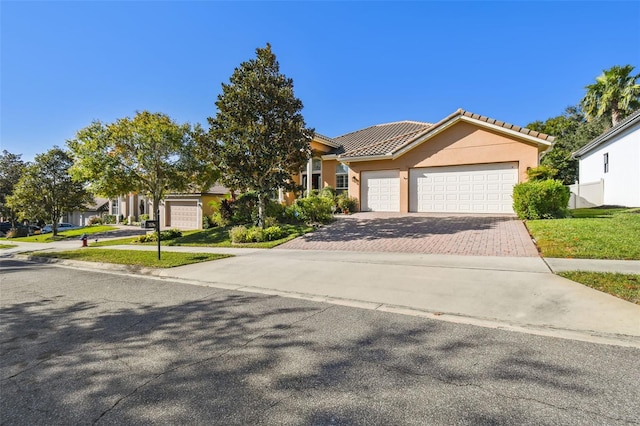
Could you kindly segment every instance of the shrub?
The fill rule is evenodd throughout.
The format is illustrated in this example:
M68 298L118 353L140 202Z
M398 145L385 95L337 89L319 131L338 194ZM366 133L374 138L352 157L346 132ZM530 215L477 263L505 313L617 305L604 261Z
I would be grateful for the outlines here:
M150 219L150 218L149 214L143 214L139 215L139 220L140 222L145 221Z
M102 218L104 224L115 224L117 219L117 216L115 215L104 215Z
M232 223L244 224L249 223L255 223L257 218L257 208L258 198L256 192L250 192L239 195L233 204Z
M297 199L291 207L289 215L293 218L303 222L309 223L318 222L325 223L331 221L333 218L333 205L332 201L326 198L323 198L316 196Z
M202 228L204 229L208 229L216 225L213 221L211 217L212 216L203 215L202 222Z
M242 225L238 225L240 226L235 226L229 231L229 235L232 242L235 243L242 243L246 242L247 234L247 228Z
M527 174L529 181L540 181L545 180L554 179L558 173L558 170L552 167L544 165L539 166L534 168L527 169Z
M101 225L103 224L103 220L101 217L97 216L92 216L88 219L87 223L89 226L96 225Z
M325 186L319 191L318 196L322 198L327 198L333 201L335 201L336 196L336 192L334 188L330 186Z
M171 230L161 231L160 236L160 241L170 240L181 237L183 233L177 229L169 229ZM154 242L157 241L157 232L152 232L142 235L138 236L138 238L134 241L138 243Z
M260 242L264 241L265 237L264 234L264 230L260 227L255 226L248 229L246 235L246 242Z
M514 202L513 204L514 210L520 219L527 219L529 220L559 218L566 217L568 213L568 203L570 195L569 189L558 180L540 180L521 183L514 186L513 198Z
M278 226L270 226L266 228L265 228L263 233L264 235L264 241L273 241L278 240L285 237L286 235L285 231L281 228Z
M350 197L347 193L341 193L337 198L337 205L341 212L346 213L352 213L357 211L358 204L358 200L354 197Z

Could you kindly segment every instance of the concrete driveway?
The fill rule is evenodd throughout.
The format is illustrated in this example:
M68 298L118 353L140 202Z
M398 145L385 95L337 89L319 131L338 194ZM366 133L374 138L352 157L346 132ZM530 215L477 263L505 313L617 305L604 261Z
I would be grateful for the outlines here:
M370 252L391 252L488 256L538 257L538 252L523 223L515 217L506 215L451 215L435 214L360 213L349 216L339 216L337 221L316 231L279 246L280 249L323 250L336 250Z

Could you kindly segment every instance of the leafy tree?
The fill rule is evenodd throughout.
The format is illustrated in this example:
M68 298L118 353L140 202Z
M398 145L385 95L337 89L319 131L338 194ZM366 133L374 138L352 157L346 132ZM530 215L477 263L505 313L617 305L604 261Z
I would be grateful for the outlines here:
M77 179L88 181L90 188L94 193L113 198L132 192L144 193L153 200L153 215L155 215L161 200L167 192L176 192L202 190L209 187L219 176L214 165L203 160L198 154L196 140L202 139L205 133L199 125L178 124L165 114L144 111L136 114L133 119L126 117L109 124L95 121L85 128L77 132L76 138L67 142L75 161L70 173Z
M607 119L603 117L597 118L591 121L587 121L579 106L571 106L566 108L564 114L550 118L543 122L537 121L526 126L530 129L552 135L556 138L552 149L546 152L540 164L559 170L555 178L568 185L575 183L577 176L577 161L572 157L572 153L582 147L587 143L604 132L608 127Z
M586 86L587 92L581 103L586 114L589 119L605 116L611 118L611 124L615 126L623 119L632 112L640 108L640 85L638 81L640 74L631 75L634 67L630 65L624 66L614 66L608 70L604 70L602 74L596 78L596 83Z
M8 205L25 217L42 220L50 220L53 226L53 236L57 235L57 224L64 213L79 209L83 210L86 205L93 202L93 198L86 190L82 182L74 181L68 171L73 163L71 156L59 147L55 147L44 154L36 155L34 162L26 166L20 179L15 187L12 195L7 198Z
M5 150L4 149L0 157L0 215L5 218L8 218L11 222L15 223L16 218L15 213L7 204L7 197L14 193L14 189L23 173L25 166L25 162L21 160L21 154L13 154Z
M293 80L280 73L279 65L269 43L265 48L256 48L256 58L242 63L233 73L228 84L222 84L222 92L215 103L218 109L216 116L208 119L210 125L211 149L219 157L223 183L233 190L255 191L258 197L258 224L263 227L265 202L277 188L292 190L296 188L291 175L298 173L311 156L310 143L315 130L306 127L301 111L303 107L302 102L294 96Z

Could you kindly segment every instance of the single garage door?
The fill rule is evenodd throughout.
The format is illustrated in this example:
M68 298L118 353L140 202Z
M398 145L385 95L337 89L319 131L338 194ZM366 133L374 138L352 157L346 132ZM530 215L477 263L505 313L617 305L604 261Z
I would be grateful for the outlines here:
M518 163L497 163L491 164L424 168L410 169L410 211L417 212L485 213L513 213L512 200L513 187L518 181Z
M198 223L197 204L195 201L171 201L167 203L169 207L169 227L187 230L192 229L199 229Z
M361 211L367 211L394 212L400 212L400 195L399 170L384 170L382 171L371 171L361 172L361 178L362 182L361 189Z

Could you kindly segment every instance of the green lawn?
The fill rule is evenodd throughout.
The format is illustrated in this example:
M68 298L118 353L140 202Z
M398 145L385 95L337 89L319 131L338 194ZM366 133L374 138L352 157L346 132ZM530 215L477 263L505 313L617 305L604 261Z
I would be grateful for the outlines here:
M55 237L53 237L53 233L42 234L25 237L13 238L9 241L26 242L44 242L46 243L68 239L79 239L83 233L88 235L107 232L117 230L115 227L106 225L95 225L61 232Z
M33 256L77 260L94 262L98 262L161 268L167 268L208 261L229 257L232 255L221 254L201 253L191 253L161 252L161 260L157 260L157 251L124 250L102 249L89 248L69 251L55 252L40 252L32 253Z
M526 221L527 226L537 245L544 257L606 259L625 259L640 260L640 209L579 209L571 212L576 217L563 219Z
M12 244L8 244L0 243L0 249L4 249L17 247L16 245Z
M229 229L232 227L216 227L204 230L183 232L183 236L172 240L162 241L161 245L176 246L189 246L220 247L271 248L277 246L313 230L312 226L302 225L280 225L289 235L279 240L256 243L236 244L232 243L229 237ZM100 241L97 243L91 243L90 247L133 244L137 237L131 237L122 239L107 241ZM158 243L154 242L152 243L145 243L145 245L155 245Z
M636 274L602 273L596 272L569 271L571 272L561 272L559 275L571 280L581 283L590 287L636 304L640 304L640 275Z

